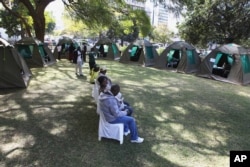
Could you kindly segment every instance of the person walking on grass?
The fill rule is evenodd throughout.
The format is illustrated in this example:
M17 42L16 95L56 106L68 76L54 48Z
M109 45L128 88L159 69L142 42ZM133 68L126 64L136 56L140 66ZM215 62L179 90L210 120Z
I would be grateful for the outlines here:
M73 62L75 65L75 71L76 75L84 76L82 71L82 67L84 63L83 58L82 51L81 53L81 49L80 47L76 47L78 48L74 51L74 55Z
M136 123L135 118L131 117L132 116L127 116L128 114L128 110L126 110L122 111L119 107L117 99L115 97L120 91L120 86L116 84L114 85L112 85L110 91L105 92L101 92L99 96L99 102L100 112L103 112L104 116L106 121L112 124L121 123L125 124L124 125L124 134L127 135L130 133L131 133L130 140L132 143L141 143L145 140L144 139L138 136L137 126ZM100 84L105 87L106 81L104 85Z
M94 48L91 48L91 50L88 55L89 55L89 65L90 73L92 71L96 64L95 57L95 55Z

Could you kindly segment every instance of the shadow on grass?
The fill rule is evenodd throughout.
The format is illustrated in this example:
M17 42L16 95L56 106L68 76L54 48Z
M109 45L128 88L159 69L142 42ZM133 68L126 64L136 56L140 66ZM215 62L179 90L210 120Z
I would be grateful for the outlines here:
M131 144L128 137L125 137L124 145L120 145L118 141L106 139L98 140L98 124L99 118L96 112L96 106L91 96L92 85L88 83L88 78L77 78L74 72L74 65L62 60L54 66L40 69L32 69L33 76L28 89L6 89L0 90L0 166L6 167L19 166L41 166L45 167L86 166L159 166L179 167L196 166L229 166L229 150L250 150L250 145L248 141L250 137L248 132L250 119L249 114L249 87L243 87L200 78L194 76L136 66L125 65L115 62L99 61L98 64L108 66L108 74L114 83L119 83L126 100L136 109L134 115L137 121L140 136L145 138L145 142L141 144ZM88 74L88 67L84 66L84 74Z
M248 141L250 134L246 133L249 128L248 122L250 121L249 112L249 87L236 85L200 78L195 76L158 70L136 66L119 65L118 67L113 67L115 82L120 84L126 100L132 104L135 108L136 119L140 121L141 133L146 135L146 139L151 143L152 151L163 157L183 166L229 166L229 152L232 150L249 150L250 148Z
M144 143L139 145L130 143L128 137L126 137L123 145L120 145L118 141L103 139L100 143L98 140L98 125L99 117L96 113L96 107L91 95L91 90L92 86L84 79L78 79L74 74L74 67L69 64L62 61L55 66L44 69L32 69L33 75L32 81L27 89L0 90L0 107L0 166L6 167L19 166L51 166L55 167L70 166L139 166L169 166L180 167L177 164L172 162L152 151L153 146L157 140L153 141L146 138L151 136L144 133L146 139ZM143 119L137 122L142 130Z

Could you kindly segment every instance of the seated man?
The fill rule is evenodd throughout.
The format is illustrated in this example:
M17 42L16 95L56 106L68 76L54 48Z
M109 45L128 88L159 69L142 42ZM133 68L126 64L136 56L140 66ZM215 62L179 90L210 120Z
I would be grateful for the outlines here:
M124 124L124 128L125 134L129 132L130 130L131 134L131 142L134 143L141 143L145 140L144 139L139 137L138 134L137 130L137 126L134 118L130 116L126 116L128 115L128 110L126 110L122 111L119 107L117 99L114 97L120 92L120 88L119 85L112 85L110 91L104 92L101 93L99 97L99 103L100 111L103 112L104 116L106 121L112 124L118 123L122 123Z

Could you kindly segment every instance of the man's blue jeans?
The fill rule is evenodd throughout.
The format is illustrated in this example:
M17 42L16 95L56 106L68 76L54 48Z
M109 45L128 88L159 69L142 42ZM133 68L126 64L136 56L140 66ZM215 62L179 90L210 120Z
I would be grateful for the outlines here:
M111 122L108 122L112 124L119 123L123 123L124 125L124 131L127 132L129 128L131 135L131 140L136 140L138 137L137 127L136 122L134 118L130 116L124 116L120 117L116 118L117 119Z

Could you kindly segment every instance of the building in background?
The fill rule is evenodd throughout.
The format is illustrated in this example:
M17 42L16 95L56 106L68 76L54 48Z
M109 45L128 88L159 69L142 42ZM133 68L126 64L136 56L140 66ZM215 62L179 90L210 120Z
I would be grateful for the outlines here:
M166 7L166 5L158 3L153 0L148 0L144 2L139 2L136 0L125 0L127 4L131 6L134 9L140 9L145 10L148 15L150 19L152 27L153 26L166 25L169 27L173 27L173 22L171 21L175 18L171 18L171 20L169 20L170 13ZM170 26L168 25L171 24ZM175 22L174 24L176 24Z

